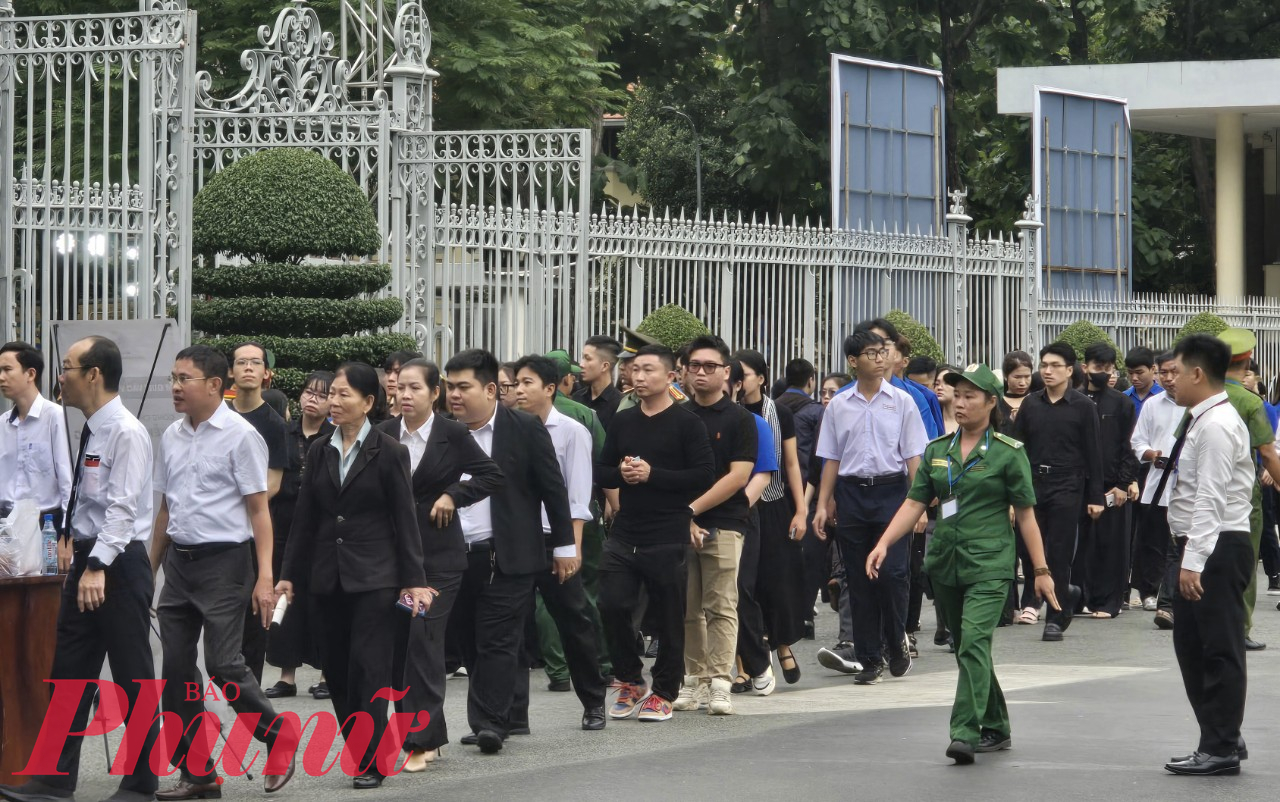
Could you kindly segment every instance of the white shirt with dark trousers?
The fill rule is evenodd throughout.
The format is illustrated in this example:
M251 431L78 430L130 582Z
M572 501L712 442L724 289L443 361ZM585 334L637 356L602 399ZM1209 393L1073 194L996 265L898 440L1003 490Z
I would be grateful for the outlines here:
M1182 570L1197 572L1202 591L1200 599L1193 601L1173 592L1174 646L1187 694L1200 728L1200 739L1195 751L1220 758L1236 754L1244 712L1247 675L1245 656L1245 592L1258 561L1249 537L1252 489L1255 479L1249 436L1243 420L1228 401L1226 392L1219 392L1191 409L1186 437L1176 468L1178 477L1169 508L1169 523L1174 536L1186 538L1181 563Z
M240 687L239 697L229 702L236 712L260 714L254 737L270 744L267 727L276 715L242 654L245 614L257 578L253 568L253 532L246 496L262 493L265 511L267 487L267 445L254 426L226 405L219 404L211 417L194 428L186 415L169 426L162 436L155 485L166 501L169 517L167 531L172 541L164 559L164 583L157 606L161 642L165 644L162 674L165 682L161 700L166 712L176 712L183 721L183 734L176 747L175 764L191 749L191 724L204 709L202 701L188 699L183 689L201 679L194 658L203 629L207 674ZM214 777L191 774L186 760L182 760L182 778L192 783L211 783Z
M571 516L574 520L591 521L593 517L590 507L592 487L593 457L592 452L593 445L590 431L580 423L553 408L544 423L550 435L568 492ZM576 549L572 546L554 548L554 557L574 557ZM543 533L551 533L551 526L544 506L542 510Z
M153 513L152 444L149 433L137 418L125 408L120 398L116 397L88 418L89 440L85 447L70 529L74 542L98 538L89 555L108 565L132 542L147 543L150 539Z
M73 473L63 409L37 394L25 418L20 417L16 407L5 414L0 426L0 508L10 508L19 500L32 499L40 511L65 510L71 490Z

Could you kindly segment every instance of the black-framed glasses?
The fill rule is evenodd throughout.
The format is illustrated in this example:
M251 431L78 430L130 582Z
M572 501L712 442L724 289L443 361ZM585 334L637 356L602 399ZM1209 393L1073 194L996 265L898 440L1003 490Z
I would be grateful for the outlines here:
M717 370L728 366L723 364L714 362L691 362L687 364L687 369L690 373L709 374Z
M305 398L309 397L318 400L323 400L328 397L328 393L312 389L306 389L301 393L301 397Z
M514 382L509 383L505 382L499 384L499 392L504 395L516 389L518 384Z
M208 379L209 377L202 376L196 377L189 377L174 375L169 375L169 381L171 386L184 386L186 382L195 381L203 381Z
M885 347L880 349L867 349L860 353L860 356L867 359L875 361L881 361L887 358L889 354L889 350Z

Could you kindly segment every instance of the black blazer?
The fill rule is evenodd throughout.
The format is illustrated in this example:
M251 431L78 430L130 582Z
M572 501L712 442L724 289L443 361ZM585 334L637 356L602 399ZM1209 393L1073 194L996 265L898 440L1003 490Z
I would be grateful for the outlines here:
M444 529L435 526L429 513L436 500L445 492L451 497L456 508L461 509L489 497L503 485L503 474L494 461L488 457L470 435L467 426L434 413L429 440L422 458L412 475L412 485L424 558L424 568L427 574L465 570L467 566L465 542L459 517L455 515ZM401 418L394 418L377 426L387 435L398 441L401 430ZM459 480L464 472L472 477L465 481Z
M529 574L550 570L550 548L574 544L573 527L566 487L549 432L538 418L527 413L508 409L497 404L491 456L506 477L503 486L490 497L497 565L506 574ZM542 534L541 505L546 507L551 528L549 537Z
M309 577L309 592L317 594L425 586L422 540L418 530L410 478L408 450L374 426L348 472L345 483L339 481L339 454L327 438L317 439L308 450L299 497L287 545L281 578L297 583L304 576Z

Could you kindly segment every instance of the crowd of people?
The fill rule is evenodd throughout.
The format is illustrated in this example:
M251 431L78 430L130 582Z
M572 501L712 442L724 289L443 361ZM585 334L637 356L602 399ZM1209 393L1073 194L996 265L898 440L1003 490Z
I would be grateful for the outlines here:
M1074 617L1112 618L1142 608L1174 636L1189 694L1205 735L1195 753L1170 763L1178 773L1222 773L1245 756L1233 705L1243 714L1244 650L1266 648L1249 638L1258 553L1273 593L1280 593L1280 544L1275 531L1276 421L1280 409L1257 395L1253 336L1243 330L1187 339L1161 354L1139 347L1125 354L1123 379L1114 347L1099 342L1078 353L1064 342L1006 356L997 370L912 358L912 344L886 319L860 322L843 342L844 369L824 375L798 357L778 371L761 355L705 334L674 351L630 329L588 338L578 358L562 350L504 363L486 350L462 350L441 367L413 352L392 353L379 370L358 361L309 375L295 404L270 387L274 356L258 342L244 342L228 356L198 344L180 351L169 375L176 418L154 452L146 430L119 398L122 358L113 341L92 336L68 348L58 374L61 401L87 418L73 461L62 411L41 395L44 356L25 342L0 347L0 391L14 406L0 426L0 515L26 497L56 517L63 588L53 678L97 678L106 659L132 710L141 679L152 679L151 610L162 642L163 709L183 722L174 765L210 735L191 725L205 708L182 690L204 680L195 656L202 641L206 673L239 689L230 706L259 716L255 737L285 755L296 748L272 701L298 695L297 669L308 664L324 672L309 694L330 700L340 721L364 712L375 722L354 788L377 788L386 777L375 756L390 711L428 714L430 723L404 737L405 772L425 771L450 741L444 706L448 677L467 676L464 745L499 754L510 737L529 733L530 668L544 667L550 690L577 693L584 731L603 730L609 720L669 721L676 712L730 715L745 696L765 696L801 678L797 644L813 637L819 598L839 613L838 643L817 650L818 663L864 687L911 673L926 598L935 609L934 643L954 650L960 673L947 754L960 764L1011 745L1009 718L991 660L995 628L1043 623L1042 640L1060 642ZM213 768L182 761L178 784L165 790L143 760L112 800L179 800L221 795ZM68 798L75 790L81 737L70 736L55 775L0 790L11 801ZM1227 403L1242 423L1249 477L1206 451L1240 438L1220 407ZM293 762L268 765L263 788L276 793L294 773ZM1204 507L1205 486L1244 505ZM86 691L72 729L83 729L95 699ZM1240 585L1240 605L1224 603L1216 589ZM264 664L280 670L273 685L263 682Z

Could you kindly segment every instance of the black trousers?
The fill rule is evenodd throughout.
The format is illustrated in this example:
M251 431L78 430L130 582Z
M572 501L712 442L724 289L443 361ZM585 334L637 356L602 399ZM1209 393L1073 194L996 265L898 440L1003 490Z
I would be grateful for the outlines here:
M1061 479L1051 476L1052 481L1037 481L1034 488L1038 502L1035 507L1035 515L1042 535L1047 565L1055 581L1055 595L1064 607L1060 612L1047 607L1046 624L1069 625L1073 611L1067 607L1072 583L1072 565L1076 551L1079 521L1083 505L1083 482L1081 478L1068 476ZM1025 578L1029 587L1034 585L1030 576Z
M816 510L816 493L815 500L810 504L806 520L807 532L802 544L804 567L804 577L801 590L802 600L806 603L802 610L805 620L810 622L814 620L813 606L818 596L826 586L830 576L829 541L818 538L815 534L812 523Z
M601 670L598 649L599 635L587 601L585 586L580 572L561 584L552 572L535 575L535 585L559 633L573 687L584 709L603 707L607 690ZM530 671L518 671L511 716L513 722L529 723ZM533 617L532 605L528 612L529 619Z
M449 742L444 709L446 682L446 629L462 583L463 571L454 571L427 575L426 584L440 592L423 618L413 617L405 627L398 629L393 658L394 688L407 690L405 697L394 704L397 712L427 711L430 721L424 730L407 734L404 745L406 751L427 751L439 748Z
M1172 613L1174 597L1178 595L1181 554L1181 547L1171 535L1166 543L1165 560L1161 583L1157 595L1157 609ZM1165 524L1167 528L1167 509L1161 508L1166 517Z
M266 663L284 670L293 670L304 664L321 667L315 642L310 612L310 598L306 585L306 577L301 577L294 584L294 598L282 623L267 634L264 656ZM296 496L287 498L277 495L269 504L273 528L273 576L278 579L281 575L282 562L297 500ZM252 642L256 635L247 626L245 656L252 670L257 666L257 675L261 683L261 664L257 662L256 643Z
M1141 520L1135 528L1136 537L1132 575L1132 585L1143 599L1159 595L1159 590L1168 560L1170 533L1167 518L1167 508L1154 503L1138 505L1134 517Z
M204 663L219 689L231 682L240 690L237 698L227 700L236 713L260 714L254 737L271 745L275 739L267 730L277 715L242 656L244 616L256 578L252 556L252 540L231 549L192 562L170 546L164 560L165 581L156 610L163 649L162 676L166 683L162 695L163 708L180 716L184 730L175 750L174 763L182 758L182 777L196 783L213 782L213 766L192 767L186 759L195 737L204 737L190 728L193 721L205 710L203 701L187 699L187 683L195 683L204 689L204 680L197 665L197 644L203 630Z
M1088 555L1088 584L1085 597L1090 610L1110 613L1113 617L1119 615L1122 603L1127 599L1129 588L1130 533L1130 508L1127 503L1124 507L1106 508L1097 521L1092 522L1092 547Z
M1280 540L1277 536L1277 514L1280 510L1280 496L1274 488L1262 487L1264 523L1260 545L1260 555L1264 568L1264 572L1270 580L1280 576Z
M1245 610L1244 593L1254 569L1254 555L1248 532L1222 532L1200 576L1203 593L1201 601L1188 601L1179 593L1174 596L1174 647L1187 695L1201 731L1197 751L1224 757L1236 751L1245 707L1247 678L1244 639Z
M242 653L247 666L257 682L261 685L267 649L267 630L262 626L260 614L254 612L252 601L244 608L244 626L242 638ZM256 579L258 568L256 548L250 547L252 577Z
M796 643L803 637L805 619L812 616L813 597L809 596L806 604L803 596L804 560L802 542L789 538L789 525L794 513L794 508L789 498L785 497L776 501L758 503L760 524L760 557L755 584L756 597L763 615L769 648L773 650Z
M633 684L644 684L642 654L634 635L635 617L642 602L642 592L647 594L647 626L659 641L658 655L652 669L652 693L670 702L676 699L683 681L684 663L684 611L687 589L686 543L643 546L632 546L612 537L604 543L599 569L601 591L598 606L612 652L611 658L616 678L620 681Z
M903 538L890 547L877 579L872 581L866 574L866 560L904 499L908 487L904 480L895 484L864 487L842 477L836 486L837 521L836 534L846 572L852 613L853 635L857 659L865 666L882 664L884 650L896 651L903 648L910 582L910 539Z
M511 726L512 705L519 667L519 656L524 638L524 629L531 607L535 579L533 575L507 575L499 569L490 550L484 548L468 553L468 566L463 576L457 601L450 620L450 627L456 629L462 660L468 671L468 722L472 731L491 730L505 737Z
M905 628L908 633L913 633L920 630L920 620L925 590L926 579L923 572L923 565L928 534L924 532L917 533L913 531L910 536L911 545L910 564L910 579L908 608Z
M752 508L745 528L737 578L738 590L737 614L738 618L737 653L742 662L743 670L747 676L754 677L764 673L772 665L763 612L757 597L757 579L761 554L761 534L757 508Z
M363 754L348 754L352 761L363 771L377 774L376 754L388 724L388 703L386 697L373 698L377 692L392 687L394 681L393 656L398 633L406 628L409 615L397 607L398 589L384 588L361 592L339 592L313 596L313 608L324 623L325 638L322 643L322 653L334 711L341 724L344 739L349 737L354 725L347 720L352 714L364 712L373 719L373 733Z
M153 655L149 640L150 606L154 588L146 545L136 542L129 544L105 571L105 603L95 611L81 612L77 605L78 586L95 539L76 543L73 567L62 587L52 679L99 679L105 658L110 664L112 680L124 690L128 701L127 715L132 717L140 687L137 681L154 680ZM158 789L157 777L150 769L150 755L159 731L158 717L149 730L133 772L121 778L120 789L150 795ZM57 788L74 791L77 786L82 736L68 736L57 764L58 771L66 774L42 777L40 781ZM87 688L77 707L72 730L83 731L89 720L91 705L96 695ZM9 644L7 648L21 648L21 644Z

